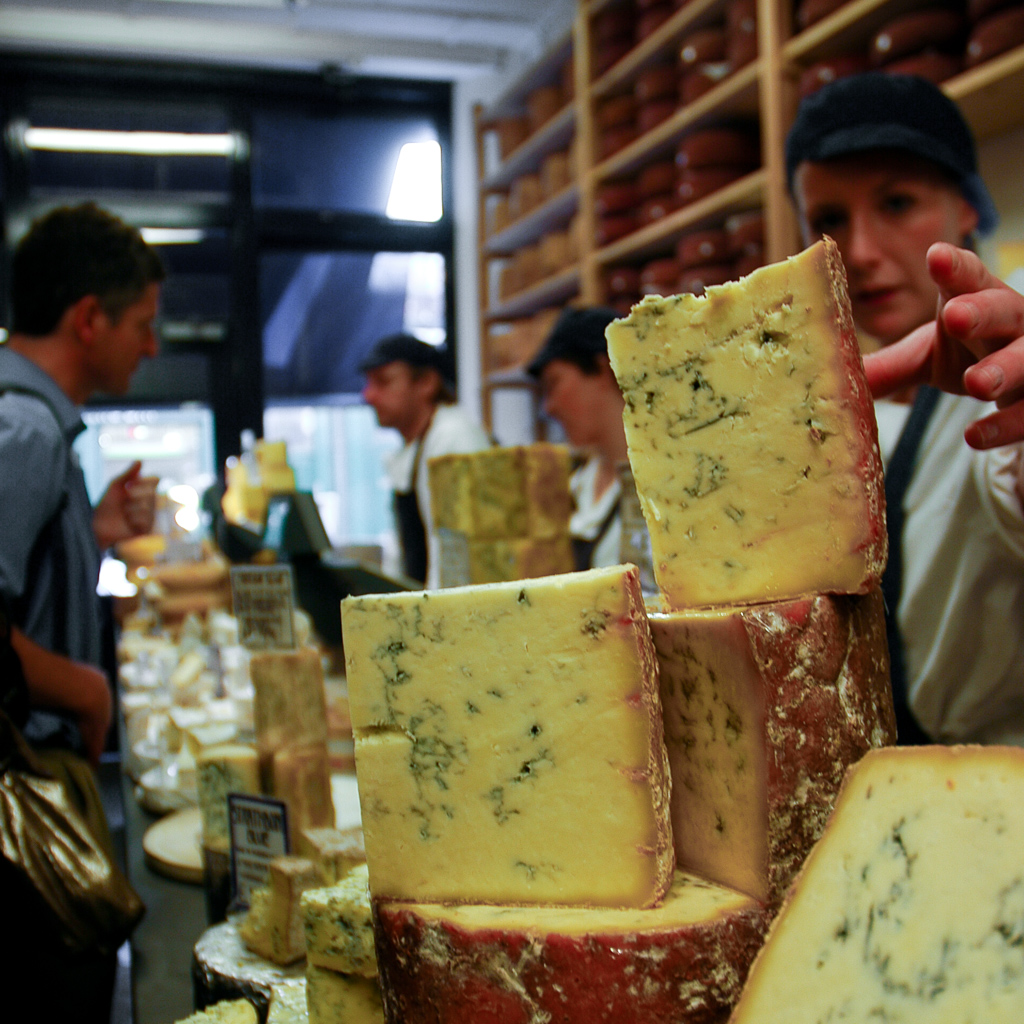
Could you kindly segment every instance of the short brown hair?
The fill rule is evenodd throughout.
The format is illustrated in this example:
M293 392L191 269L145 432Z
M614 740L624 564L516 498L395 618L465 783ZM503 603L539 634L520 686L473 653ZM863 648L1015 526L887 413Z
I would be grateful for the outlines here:
M55 329L68 308L87 295L95 295L106 314L116 323L127 308L139 299L149 285L163 280L166 275L160 256L142 238L138 230L91 202L72 207L57 207L36 220L15 249L11 266L12 332L32 336L45 336Z

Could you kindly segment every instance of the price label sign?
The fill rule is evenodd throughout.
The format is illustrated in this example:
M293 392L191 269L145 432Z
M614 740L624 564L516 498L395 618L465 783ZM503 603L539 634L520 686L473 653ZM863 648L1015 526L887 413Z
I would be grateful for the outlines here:
M266 883L271 859L288 854L287 807L282 801L251 795L230 793L228 797L230 829L232 889L239 903L249 906L252 891Z
M268 566L243 566L231 568L231 579L234 613L238 621L240 643L251 650L290 649L295 647L293 622L294 590L291 566L283 565Z

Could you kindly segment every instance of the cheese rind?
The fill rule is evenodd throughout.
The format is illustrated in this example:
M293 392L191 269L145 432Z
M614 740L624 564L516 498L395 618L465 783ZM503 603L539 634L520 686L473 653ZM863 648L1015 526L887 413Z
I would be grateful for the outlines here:
M343 973L371 977L377 977L367 867L362 863L333 886L309 890L302 894L302 903L307 961L311 964Z
M386 1020L393 1024L460 1024L467 1021L537 1022L557 1021L569 1024L628 1021L632 1024L708 1024L722 1020L738 996L748 968L767 928L768 914L761 905L744 895L677 871L664 904L648 910L626 910L538 907L450 906L373 901Z
M737 283L708 288L705 296L648 297L606 330L610 361L625 398L624 418L630 461L652 542L656 579L671 608L785 599L811 593L865 593L879 582L885 562L884 491L875 420L855 334L841 261L835 244L827 238L794 258L757 270Z
M869 753L849 772L824 835L808 857L754 965L731 1024L816 1024L821 1021L912 1021L916 1024L978 1021L987 1024L1017 1024L1024 1006L1024 819L1024 751L1017 747L897 747Z
M649 615L658 659L665 734L672 775L673 834L679 866L776 904L825 826L846 768L870 749L895 742L883 605L879 590L864 596L821 596L780 603Z
M310 1024L385 1024L380 991L376 980L342 974L307 963L307 1005Z
M668 816L668 776L653 648L635 567L620 566L514 583L345 599L342 618L362 817L372 893L390 898L470 902L646 906L658 902L670 882L673 864Z

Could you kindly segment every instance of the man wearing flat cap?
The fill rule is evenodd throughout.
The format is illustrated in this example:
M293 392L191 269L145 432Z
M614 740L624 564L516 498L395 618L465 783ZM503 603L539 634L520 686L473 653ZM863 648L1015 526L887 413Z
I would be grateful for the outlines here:
M882 348L864 359L874 396L886 477L889 563L883 583L900 742L1024 743L1024 457L1024 298L990 274L972 250L973 236L993 230L998 216L978 172L973 138L955 103L924 79L877 72L837 80L804 100L787 140L787 173L806 244L827 233L837 241L846 268L855 323Z
M487 433L456 405L447 352L407 334L395 334L379 340L359 365L366 378L362 399L375 410L380 426L397 429L404 440L403 446L389 461L387 467L394 493L394 510L403 557L405 575L434 589L440 585L440 546L431 515L427 460L441 455L476 452L491 445Z

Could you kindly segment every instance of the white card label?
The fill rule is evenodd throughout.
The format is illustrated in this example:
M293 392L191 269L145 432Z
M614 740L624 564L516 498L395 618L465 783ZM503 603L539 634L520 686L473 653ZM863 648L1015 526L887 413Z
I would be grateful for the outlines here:
M276 565L272 566L244 566L231 568L231 578L234 613L238 622L240 643L251 650L290 649L295 647L293 620L294 592L291 566Z

